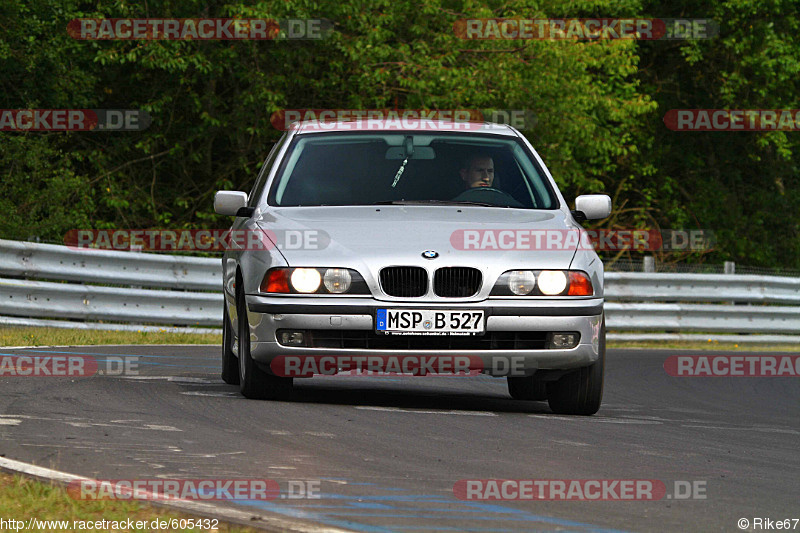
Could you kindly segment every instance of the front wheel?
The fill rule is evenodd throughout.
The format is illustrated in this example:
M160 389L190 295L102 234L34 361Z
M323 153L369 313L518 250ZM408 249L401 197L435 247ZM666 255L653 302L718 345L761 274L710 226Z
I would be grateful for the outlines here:
M604 384L605 346L605 321L603 317L599 337L599 356L596 362L589 366L578 369L563 376L557 381L547 384L547 396L549 405L553 412L560 414L585 415L593 415L598 411L601 404Z
M232 385L239 385L239 368L237 356L233 349L233 329L230 325L230 321L226 302L224 302L223 315L222 361L221 377L225 383Z
M293 377L279 377L268 373L259 368L251 356L250 347L250 334L247 316L246 305L243 294L237 292L238 336L238 350L239 384L242 395L249 399L273 400L288 396L292 389Z

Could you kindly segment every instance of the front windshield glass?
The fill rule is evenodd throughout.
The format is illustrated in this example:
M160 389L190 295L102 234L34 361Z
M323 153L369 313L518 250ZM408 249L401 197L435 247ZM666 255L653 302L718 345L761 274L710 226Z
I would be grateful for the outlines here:
M553 209L559 206L549 185L524 147L517 139L491 136L393 132L389 134L321 134L298 136L289 150L270 189L268 204L278 206L365 205L394 204L457 204L536 209Z

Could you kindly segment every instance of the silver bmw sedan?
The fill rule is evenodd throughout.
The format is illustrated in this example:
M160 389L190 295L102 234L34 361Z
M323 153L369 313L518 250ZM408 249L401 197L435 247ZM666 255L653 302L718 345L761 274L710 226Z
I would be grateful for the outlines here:
M221 376L228 384L238 384L245 398L278 399L290 393L293 379L350 372L366 375L486 374L507 379L509 394L517 400L547 401L556 413L591 415L598 411L602 399L605 356L603 265L579 223L609 216L612 200L603 194L578 196L571 211L539 154L517 130L507 125L425 120L384 121L372 119L334 122L311 121L295 123L270 151L251 191L217 191L215 212L235 217L223 259L224 321Z

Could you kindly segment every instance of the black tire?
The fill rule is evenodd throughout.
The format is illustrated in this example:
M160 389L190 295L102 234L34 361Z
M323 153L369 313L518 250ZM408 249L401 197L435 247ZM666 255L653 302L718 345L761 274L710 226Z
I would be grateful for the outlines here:
M605 354L605 322L604 317L601 326L599 344L599 359L591 365L566 374L557 381L548 383L547 390L548 403L553 412L559 414L582 415L593 415L598 411L602 401L604 378Z
M547 399L546 383L535 379L534 376L528 376L526 377L507 377L508 392L514 400L543 401Z
M250 348L250 335L243 293L237 292L238 340L239 385L241 394L249 399L268 400L280 399L287 396L291 393L293 382L293 377L279 377L268 373L261 369L251 357ZM236 284L241 286L240 281Z
M233 350L234 337L227 310L227 303L224 303L223 316L222 360L221 377L225 383L232 385L239 385L239 370L237 354Z

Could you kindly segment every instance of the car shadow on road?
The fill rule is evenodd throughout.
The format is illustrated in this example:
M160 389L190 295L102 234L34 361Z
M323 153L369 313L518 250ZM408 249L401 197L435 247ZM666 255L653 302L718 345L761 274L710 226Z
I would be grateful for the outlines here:
M311 380L295 380L295 386L291 395L285 401L301 403L311 403L365 407L438 410L445 411L469 411L503 413L544 414L552 413L546 402L522 401L512 400L504 391L504 386L501 392L488 391L478 388L473 392L464 391L463 387L456 391L445 388L438 389L427 387L422 389L412 384L405 386L401 384L375 384L357 383L340 384L315 382Z

